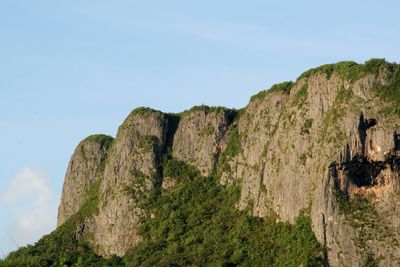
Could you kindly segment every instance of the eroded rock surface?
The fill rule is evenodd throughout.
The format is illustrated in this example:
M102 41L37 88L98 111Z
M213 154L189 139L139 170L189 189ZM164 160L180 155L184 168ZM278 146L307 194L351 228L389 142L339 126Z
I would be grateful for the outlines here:
M86 200L87 191L98 182L104 168L105 159L107 159L108 149L113 139L112 137L103 135L95 135L87 138L78 145L70 160L64 182L61 200L59 208L57 226L61 225L70 217L75 214Z
M139 220L146 211L141 208L141 203L152 189L172 190L176 184L174 177L162 177L162 156L168 154L197 168L204 175L215 174L223 186L240 185L241 194L237 208L250 211L254 216L265 217L273 214L278 220L292 222L304 210L312 219L314 232L320 243L326 246L326 256L331 266L361 266L367 258L374 258L379 266L400 266L400 171L400 120L394 104L379 97L376 88L391 86L398 72L394 66L380 61L372 61L365 65L360 66L345 62L334 66L326 66L306 72L295 82L282 83L253 97L243 110L235 111L223 108L196 107L189 111L173 115L142 108L133 112L122 125L110 150L96 144L84 143L78 146L68 169L60 208L59 225L77 211L84 200L84 193L95 181L99 181L99 194L98 213L88 218L79 229L82 236L88 235L97 253L107 256L114 254L121 255L141 241L138 229ZM90 159L89 163L85 163L81 152L82 148ZM75 205L72 199L78 199Z
M172 152L174 157L184 161L197 167L203 175L208 175L215 169L220 152L223 145L223 138L227 130L235 115L233 111L225 108L211 108L204 106L199 106L183 113L183 114L173 140Z
M96 251L103 255L124 255L128 249L134 246L142 240L137 232L138 222L143 211L140 207L140 202L145 200L148 193L161 179L158 167L162 150L164 146L166 137L166 116L161 112L145 109L140 109L133 112L120 127L114 143L110 151L100 188L101 200L99 204L99 214L95 216L93 242L96 246Z

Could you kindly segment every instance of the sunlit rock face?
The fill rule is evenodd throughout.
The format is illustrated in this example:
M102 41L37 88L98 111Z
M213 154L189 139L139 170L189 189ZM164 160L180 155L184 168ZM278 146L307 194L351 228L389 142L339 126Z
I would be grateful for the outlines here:
M104 164L108 154L108 149L113 139L112 137L101 135L91 136L82 141L75 150L70 160L64 182L61 200L58 213L58 226L62 224L70 217L75 214L86 200L87 191L93 186L94 186L104 170Z
M141 200L150 194L152 189L171 190L177 185L173 177L163 177L162 159L166 154L198 168L202 175L214 175L223 186L240 185L241 195L237 207L259 217L275 215L278 220L292 223L302 210L311 216L314 232L320 243L326 246L326 256L331 266L361 266L371 254L381 266L399 266L400 252L400 184L399 180L400 156L400 120L395 103L382 98L379 91L396 84L397 67L378 61L372 61L363 66L352 63L341 63L308 71L295 82L279 84L251 98L249 103L243 110L234 110L201 106L179 114L167 114L149 109L141 108L132 112L121 126L114 141L108 146L90 142L82 142L75 151L67 171L59 213L59 225L80 209L90 188L97 183L99 197L97 212L88 217L79 227L79 234L89 240L97 253L106 256L114 254L122 255L142 241L138 229L140 219L147 211L141 207Z

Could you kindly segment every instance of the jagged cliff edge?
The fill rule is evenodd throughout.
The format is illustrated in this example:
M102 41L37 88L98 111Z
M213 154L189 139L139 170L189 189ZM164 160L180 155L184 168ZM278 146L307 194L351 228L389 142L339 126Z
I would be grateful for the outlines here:
M315 234L320 243L327 247L327 255L331 266L359 266L367 255L373 254L381 266L400 266L400 196L399 160L400 146L400 121L398 103L400 96L400 67L382 60L371 60L363 64L348 62L322 66L303 73L296 82L288 82L277 85L252 97L248 105L240 111L223 108L197 107L179 114L167 114L147 108L140 108L133 111L119 128L116 138L99 135L89 137L80 143L71 158L66 175L58 217L59 226L80 210L82 219L76 226L76 237L86 237L98 254L106 256L112 254L123 255L142 240L137 229L140 217L147 211L141 209L137 201L125 193L128 187L138 196L145 194L155 187L170 191L176 183L173 177L163 177L160 167L161 156L168 151L174 157L198 168L203 175L215 174L224 186L235 184L242 188L238 209L250 209L253 215L261 217L273 214L283 221L293 222L302 210L309 210Z

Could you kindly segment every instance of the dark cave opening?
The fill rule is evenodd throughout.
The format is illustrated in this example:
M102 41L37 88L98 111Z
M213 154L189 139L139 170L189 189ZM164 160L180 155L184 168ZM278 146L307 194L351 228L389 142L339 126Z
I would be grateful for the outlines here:
M369 162L366 158L362 157L355 157L349 162L343 164L344 169L347 177L350 183L358 187L363 187L374 186L378 185L378 180L377 178L382 169L384 169L384 162Z
M372 118L370 119L366 119L365 122L365 128L368 129L378 124L378 123L377 119Z

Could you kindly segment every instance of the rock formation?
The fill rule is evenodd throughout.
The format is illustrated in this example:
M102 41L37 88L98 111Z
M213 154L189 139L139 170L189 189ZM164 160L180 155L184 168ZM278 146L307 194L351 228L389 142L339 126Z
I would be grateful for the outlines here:
M203 175L216 174L223 186L239 185L242 193L237 208L251 210L252 215L260 217L274 215L281 221L293 222L302 210L308 210L312 220L314 232L320 243L326 247L326 256L331 266L361 266L366 257L373 256L381 266L400 266L400 171L400 120L396 98L388 99L387 92L395 87L397 95L400 89L398 65L379 60L371 60L362 65L350 62L322 66L302 74L296 82L288 82L277 85L253 97L245 108L239 111L222 108L196 107L180 114L167 114L149 109L140 108L132 112L121 126L110 148L107 142L101 144L90 138L81 142L72 157L66 174L58 220L59 226L80 209L85 199L85 192L97 182L99 199L97 212L84 220L81 234L86 235L97 253L106 256L114 254L123 255L142 240L137 228L140 218L146 211L141 208L140 200L155 188L167 190L174 185L173 177L163 177L161 163L163 155L170 152L174 157L198 168Z
M67 219L77 212L84 203L86 199L88 191L94 186L104 170L104 164L107 157L108 149L113 139L112 137L103 135L93 135L82 141L77 147L70 160L65 178L59 210L58 217L58 226L64 223Z

